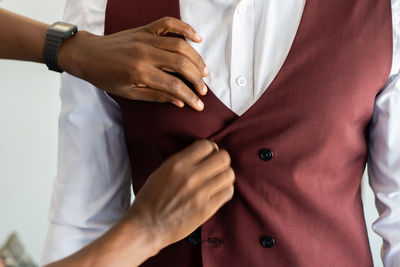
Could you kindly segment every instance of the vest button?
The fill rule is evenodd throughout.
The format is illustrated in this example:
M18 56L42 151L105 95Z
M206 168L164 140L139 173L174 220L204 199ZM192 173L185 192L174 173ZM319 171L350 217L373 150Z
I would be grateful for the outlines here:
M263 247L267 248L271 248L275 245L275 241L272 237L264 236L260 238L260 242Z
M259 155L260 159L262 159L264 161L268 161L272 159L273 157L273 153L270 149L264 148L259 151Z
M195 232L191 234L188 237L188 241L194 246L199 246L201 243L201 235L199 233Z

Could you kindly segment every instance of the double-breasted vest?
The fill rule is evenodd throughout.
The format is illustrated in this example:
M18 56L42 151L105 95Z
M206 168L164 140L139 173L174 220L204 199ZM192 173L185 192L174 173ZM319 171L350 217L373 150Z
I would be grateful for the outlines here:
M277 266L304 267L316 266L363 267L372 266L372 262L360 194L360 183L367 157L366 134L373 112L375 98L387 81L390 72L392 56L392 35L391 0L307 0L299 28L291 49L280 71L265 92L250 109L240 116L236 115L214 95L211 87L207 96L201 97L206 107L202 113L187 107L180 109L172 105L128 100L115 97L121 108L125 130L125 136L131 162L134 192L138 191L152 172L168 157L198 139L206 138L215 142L230 153L236 177L234 198L188 238L166 248L142 266L193 267ZM164 16L180 17L179 0L108 0L105 33L109 34L150 23Z

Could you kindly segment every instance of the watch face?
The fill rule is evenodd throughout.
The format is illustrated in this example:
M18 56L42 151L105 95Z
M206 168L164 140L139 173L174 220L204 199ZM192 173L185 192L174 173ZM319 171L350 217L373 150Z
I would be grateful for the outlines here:
M69 32L73 30L76 26L70 24L59 22L54 24L50 27L54 30L61 32Z

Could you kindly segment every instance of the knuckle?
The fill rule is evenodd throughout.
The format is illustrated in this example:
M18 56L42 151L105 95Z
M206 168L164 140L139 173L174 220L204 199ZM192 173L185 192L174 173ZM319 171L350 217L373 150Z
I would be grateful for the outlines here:
M191 90L190 93L191 91L190 95L191 94L190 98L190 102L195 106L196 106L199 100L199 99L196 94L194 94Z
M148 61L149 54L149 50L147 44L137 42L132 45L131 50L132 51L130 54L131 60L138 61Z
M206 198L204 192L200 191L194 196L193 201L194 205L197 210L202 209L205 205L206 201L205 200Z
M131 82L139 82L145 79L146 77L145 64L144 64L140 62L134 62L131 67L129 71L129 77Z
M202 89L204 86L205 85L203 80L199 77L196 82L196 88L198 88ZM199 75L201 76L200 72Z
M187 45L186 41L183 40L179 38L175 38L178 40L176 40L174 46L175 44L176 49L181 52L187 49Z
M179 154L177 153L175 154L174 154L168 158L167 159L167 160L162 163L162 166L166 169L168 169L168 172L172 173L175 169L177 167L174 167L175 163L179 160Z
M186 176L188 184L189 183L193 184L198 178L198 171L197 173L194 169L190 169L192 170L187 171Z
M191 74L193 75L194 82L192 82L196 84L193 84L199 88L202 88L205 84L204 79L203 81L203 76L201 72L198 68L194 68L192 72L191 70Z
M138 43L138 41L147 41L149 38L149 36L153 36L152 35L145 31L140 31L134 34L132 34L131 39L134 43Z
M199 84L199 85L204 86L205 84L204 80L203 79L203 75L201 71L199 69L197 73L198 77L198 79L197 77Z
M178 55L176 59L176 65L179 70L184 70L188 68L190 63L190 62L186 57Z
M234 186L233 185L229 187L227 195L228 195L228 199L231 200L233 198L234 192Z
M230 167L227 171L227 178L230 183L234 183L235 179L235 174L232 168Z
M181 26L184 32L188 34L189 34L194 32L191 26L188 24L184 22L182 22Z
M175 157L171 159L171 173L174 175L178 175L182 173L184 169L184 165L181 160L177 157Z
M133 72L137 72L136 73L141 75L145 73L145 64L139 60L139 61L132 62L132 64L131 68Z
M186 176L185 184L185 188L190 191L191 191L196 187L198 178L198 174L194 172L189 172Z
M177 91L181 90L182 89L182 85L180 80L176 78L172 78L170 81L170 84L169 85L172 90Z
M167 17L163 17L161 20L162 23L167 27L171 27L174 21L174 18L166 16Z
M132 46L133 51L134 49L135 55L142 55L146 53L147 51L146 46L144 44L137 42L135 42Z
M231 162L231 159L229 153L224 149L220 149L218 153L219 159L224 166L229 166Z
M195 57L196 64L202 68L206 67L205 66L205 64L202 58L199 54L196 54Z
M154 101L157 102L161 102L159 103L163 102L167 102L168 100L168 99L164 94L160 93L158 95L157 93L154 97Z

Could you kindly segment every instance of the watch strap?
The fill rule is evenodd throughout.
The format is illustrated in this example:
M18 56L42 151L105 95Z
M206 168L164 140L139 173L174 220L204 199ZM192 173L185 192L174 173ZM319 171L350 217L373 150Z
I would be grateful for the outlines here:
M60 47L63 40L60 36L53 35L48 32L47 35L45 47L44 52L44 59L46 64L50 71L51 70L61 73L64 71L59 68L57 59L58 57L58 52Z

